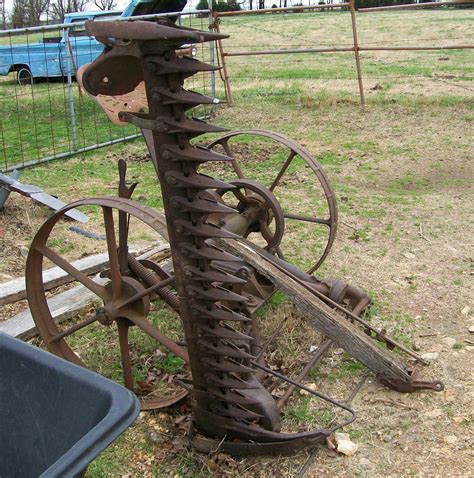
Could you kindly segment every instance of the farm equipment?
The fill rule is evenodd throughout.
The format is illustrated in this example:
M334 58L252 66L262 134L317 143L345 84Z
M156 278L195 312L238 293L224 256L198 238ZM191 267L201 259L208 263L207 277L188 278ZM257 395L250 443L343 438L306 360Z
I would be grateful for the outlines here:
M65 340L92 323L117 326L125 386L134 389L128 337L130 326L137 326L190 365L192 379L181 380L184 390L172 397L156 398L143 404L144 408L167 406L190 394L192 398L194 445L201 450L221 449L233 454L289 453L300 447L323 440L333 431L352 422L356 415L350 407L300 383L333 343L342 348L373 371L384 384L403 393L423 389L443 390L443 383L418 381L412 372L391 350L398 349L419 364L425 363L420 356L369 324L361 317L372 301L363 291L341 280L323 280L312 275L328 255L336 234L337 212L334 193L322 169L304 148L279 134L261 130L245 130L227 133L204 148L191 141L202 134L225 132L222 128L188 116L186 112L194 107L215 100L184 88L185 80L198 72L213 71L214 67L189 57L178 57L175 51L184 44L209 42L224 39L225 35L188 29L161 20L156 22L87 22L87 31L106 45L105 51L83 72L82 83L87 92L96 97L133 95L135 90L145 87L149 112L127 111L119 112L119 119L142 129L162 190L164 214L130 200L136 185L127 186L125 161L119 161L119 197L102 197L76 201L54 215L42 226L33 240L27 262L26 276L29 305L40 334L49 350L75 363L83 364L80 358ZM286 293L314 327L326 337L296 380L287 378L264 361L264 346L255 312L278 288ZM106 284L96 282L79 271L48 245L51 231L68 210L80 206L96 206L102 209L110 263ZM51 316L42 282L43 259L49 259L95 293L100 301L94 315L61 331ZM281 411L292 392L298 388L348 413L348 418L326 428L296 433L281 432ZM241 135L253 135L286 148L287 157L268 187L246 175L232 148L232 140ZM283 207L275 192L291 179L285 176L296 163L303 164L305 171L314 174L325 211L306 215ZM172 265L166 269L149 260L139 262L127 252L130 218L138 219L168 240L171 248ZM289 223L310 224L328 231L326 242L305 273L288 259L291 253L282 246ZM159 296L180 314L184 332L184 342L171 339L147 319L151 301ZM222 162L231 167L234 180L225 181L203 173L206 166L213 170ZM272 383L277 380L288 384L286 393L277 400L272 395Z

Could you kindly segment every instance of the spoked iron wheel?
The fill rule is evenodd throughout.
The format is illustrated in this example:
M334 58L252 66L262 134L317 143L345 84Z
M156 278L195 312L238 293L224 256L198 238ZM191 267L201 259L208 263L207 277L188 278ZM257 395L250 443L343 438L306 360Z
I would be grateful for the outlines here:
M44 223L33 240L27 260L26 273L26 286L29 305L34 321L47 348L57 355L84 367L88 366L82 358L89 353L83 342L81 348L77 336L100 343L89 346L90 350L103 350L103 354L107 356L108 349L118 345L124 385L134 391L135 385L129 341L130 328L134 326L152 338L152 350L157 349L156 340L184 362L188 362L187 352L159 330L148 317L150 310L150 300L158 290L174 282L173 276L164 279L157 276L153 286L147 278L134 275L131 270L137 268L136 262L127 252L128 230L131 220L141 223L160 235L166 237L166 226L162 217L150 209L123 198L98 198L82 200L72 203L54 215ZM96 211L95 219L102 224L105 238L104 244L109 258L108 278L93 279L79 270L57 250L57 244L64 242L54 237L67 210L84 206ZM46 259L66 272L77 282L93 293L95 297L94 309L78 322L57 324L53 318L48 302L43 276L43 268ZM159 408L172 404L185 396L186 392L180 390L170 396L155 398L151 395L142 399L142 408ZM145 266L138 266L144 276L150 276L151 270ZM95 328L87 336L87 328ZM101 362L100 354L94 360Z
M337 207L334 193L324 172L319 164L306 149L280 134L263 130L239 130L227 134L211 143L209 147L216 150L220 148L229 156L233 158L231 171L222 171L226 181L236 177L243 181L254 180L276 198L284 219L284 232L278 242L267 248L289 262L311 273L319 268L328 255L336 236L337 224ZM268 246L269 229L273 229L272 236L279 237L277 217L273 218L259 233L265 239L264 243ZM241 190L240 205L245 198L257 195L261 198L266 194L256 194L249 186L246 193ZM268 201L262 200L262 204L268 208Z

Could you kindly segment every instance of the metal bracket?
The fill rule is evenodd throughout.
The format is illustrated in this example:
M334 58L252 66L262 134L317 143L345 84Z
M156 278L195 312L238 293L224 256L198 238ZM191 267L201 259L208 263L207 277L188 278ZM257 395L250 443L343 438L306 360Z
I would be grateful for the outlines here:
M425 381L411 380L405 381L401 379L389 378L381 374L377 374L376 377L380 382L388 387L401 393L412 393L419 390L428 389L433 390L439 392L444 390L444 386L443 382L439 381Z

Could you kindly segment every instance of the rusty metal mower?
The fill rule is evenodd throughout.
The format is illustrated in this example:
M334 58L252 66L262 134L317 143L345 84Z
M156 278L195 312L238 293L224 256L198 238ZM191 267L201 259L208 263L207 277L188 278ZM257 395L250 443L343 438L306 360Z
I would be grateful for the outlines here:
M146 90L148 113L125 110L116 114L119 121L132 123L142 129L161 187L165 215L130 200L135 186L127 187L125 161L120 161L119 198L105 197L76 201L51 217L40 229L32 243L27 262L26 280L29 304L38 329L49 350L75 363L84 364L67 341L77 332L95 322L107 327L116 325L125 385L134 390L128 336L130 327L136 326L190 365L191 379L181 381L184 389L171 397L159 397L143 402L144 409L168 406L190 393L192 400L194 446L202 450L222 449L233 454L287 453L318 440L356 419L352 408L300 383L333 343L342 348L373 371L385 385L405 393L424 388L442 390L442 382L419 382L391 350L396 348L421 364L422 358L361 318L371 301L365 293L341 280L323 280L312 275L326 258L335 239L337 220L336 198L321 167L304 148L279 134L261 130L245 130L227 133L204 148L192 142L197 136L226 130L186 115L196 105L213 103L213 99L183 88L185 80L196 73L210 71L216 68L189 57L175 54L183 44L207 42L223 39L225 35L181 28L168 21L88 22L87 31L105 45L105 50L83 73L82 86L97 99L110 97L131 98L136 91ZM285 377L264 362L264 347L255 312L278 288L287 294L311 324L326 337L296 380ZM101 207L110 265L107 277L95 281L77 269L47 244L54 227L69 210L81 206ZM54 322L46 299L42 276L44 258L52 261L97 295L98 304L92 317L63 329ZM349 416L329 428L297 433L281 432L281 410L296 387L343 410ZM234 140L242 135L253 135L266 144L274 143L285 152L278 173L270 175L265 185L250 176L234 151ZM148 260L137 260L129 251L128 239L131 218L141 221L170 242L172 262L167 268ZM313 235L321 240L320 256L311 257L304 273L290 247L284 248L285 237L292 226L297 233L301 225L315 227ZM159 296L181 315L185 342L174 341L148 320L151 302ZM313 199L309 193L300 199L307 209L284 204L286 176L299 164L306 171L302 183L315 187L320 199ZM204 174L206 166L226 164L227 182ZM269 377L287 384L286 393L277 400L272 396ZM386 348L377 346L376 340L385 344Z

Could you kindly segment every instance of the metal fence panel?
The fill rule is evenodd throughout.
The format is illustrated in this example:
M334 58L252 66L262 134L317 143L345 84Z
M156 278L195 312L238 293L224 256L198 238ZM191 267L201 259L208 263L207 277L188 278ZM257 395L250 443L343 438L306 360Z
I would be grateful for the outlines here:
M0 170L8 171L102 147L135 138L142 134L132 125L119 126L111 123L99 105L85 92L81 90L75 78L77 69L95 59L103 49L103 45L85 33L85 22L72 23L3 31L0 34ZM209 10L170 14L149 15L125 19L129 21L167 16L178 16L177 24L207 31L209 24ZM213 75L204 73L193 77L187 87L206 95L215 96ZM213 50L208 46L199 45L196 58L213 63ZM204 106L193 112L194 116L202 117L210 113L212 107ZM119 19L111 17L103 21Z

